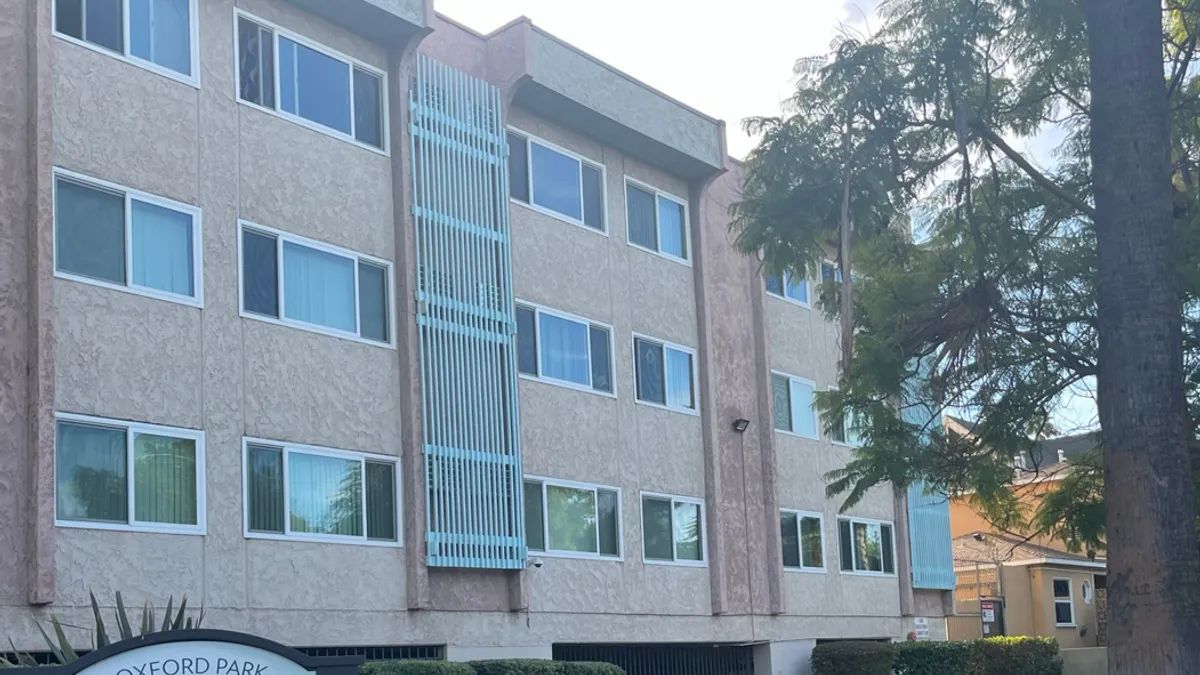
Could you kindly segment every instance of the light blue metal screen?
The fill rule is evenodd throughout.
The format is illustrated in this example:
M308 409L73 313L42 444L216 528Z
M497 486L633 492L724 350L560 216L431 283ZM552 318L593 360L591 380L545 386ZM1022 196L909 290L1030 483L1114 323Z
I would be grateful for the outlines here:
M427 476L426 528L429 566L505 569L522 569L525 563L515 358L515 319L511 280L506 146L499 89L419 54L410 94L418 287L418 321L421 349L424 453Z
M945 495L935 492L927 493L926 483L918 481L908 487L907 494L910 543L912 563L913 587L919 589L953 590L955 586L949 504ZM908 388L910 395L903 406L902 415L906 422L923 426L925 430L922 435L923 440L927 439L931 430L942 425L941 414L922 404L914 403L918 399L915 394L916 382L911 382ZM917 368L919 373L927 374L927 367L923 364Z

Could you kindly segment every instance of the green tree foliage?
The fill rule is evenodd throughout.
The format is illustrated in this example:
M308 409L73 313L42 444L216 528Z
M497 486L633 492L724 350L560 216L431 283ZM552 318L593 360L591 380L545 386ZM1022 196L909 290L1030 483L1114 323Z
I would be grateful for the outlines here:
M889 0L881 8L883 24L873 36L842 36L827 56L798 63L798 86L781 115L746 122L762 139L747 159L744 199L734 207L734 230L744 253L761 255L766 272L803 271L817 279L820 259L837 257L852 298L853 351L844 359L839 390L816 395L827 431L851 413L864 443L844 469L830 473L828 491L852 506L871 487L888 481L901 486L919 478L950 494L973 493L977 505L1007 531L1055 533L1075 549L1099 549L1104 541L1103 475L1097 454L1037 508L1022 508L1014 484L1013 457L1031 450L1037 437L1052 434L1049 424L1066 391L1097 376L1096 298L1098 266L1091 194L1088 37L1081 8L1071 0ZM1200 225L1196 196L1200 168L1200 81L1188 71L1196 61L1200 0L1166 0L1163 49L1171 112L1177 255L1189 400L1194 420L1200 401ZM959 436L905 422L902 402L941 411L952 405L978 420L970 435ZM1039 167L1020 150L1024 142L1050 126L1064 135L1052 167ZM819 298L830 318L844 314L837 283L826 281ZM847 194L856 276L849 275L841 208ZM926 236L914 245L909 223Z

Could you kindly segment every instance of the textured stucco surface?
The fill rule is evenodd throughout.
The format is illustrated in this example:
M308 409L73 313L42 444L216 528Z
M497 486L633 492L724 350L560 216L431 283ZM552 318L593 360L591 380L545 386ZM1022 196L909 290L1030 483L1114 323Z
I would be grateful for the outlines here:
M622 561L544 558L544 566L518 574L426 569L419 535L424 530L412 270L404 105L412 52L388 51L281 0L236 0L236 6L374 65L391 69L391 158L236 102L234 80L233 0L201 1L201 88L182 84L103 54L48 37L57 65L42 78L59 132L42 147L55 164L202 208L205 305L201 310L46 275L45 294L56 293L58 335L44 343L58 363L55 398L42 408L205 429L207 535L181 536L48 527L42 522L50 569L60 576L49 610L26 607L37 528L0 521L0 623L22 648L41 648L32 620L54 611L68 624L87 625L89 588L107 605L119 589L131 604L182 595L206 605L209 626L248 631L295 645L447 644L485 647L544 646L556 642L742 642L807 638L902 637L912 622L900 617L896 578L850 577L836 572L836 505L823 503L818 475L846 460L846 451L822 441L797 443L771 432L766 370L776 368L831 384L835 375L836 337L812 312L763 296L754 261L733 252L726 212L737 195L738 166L709 184L690 183L514 107L506 121L606 166L607 237L515 204L512 208L514 281L517 297L613 325L616 398L529 380L519 381L525 473L621 487ZM242 456L243 435L402 456L406 548L249 540L243 535ZM242 218L397 262L398 350L368 345L238 316L237 219ZM707 498L708 567L648 565L643 563L640 496L642 490ZM706 362L700 379L702 415L689 415L634 403L633 331L693 347ZM29 334L23 314L29 293L23 262L29 242L9 225L27 216L28 197L4 189L0 204L0 373L25 372ZM625 174L689 201L693 265L682 265L627 245L625 224ZM0 380L0 513L53 505L49 484L38 485L41 500L29 500L28 418L23 418L28 382ZM532 41L485 40L439 18L421 50L507 87L520 79ZM827 574L783 574L779 563L778 506L825 511ZM24 91L0 91L0 148L22 158L29 126ZM652 101L632 122L661 125L672 142L686 142L693 123L662 117ZM0 0L0 36L22 34L25 0ZM873 492L855 513L891 520L891 491ZM0 72L24 68L25 47L0 40ZM20 187L28 172L3 164L0 175ZM753 421L744 436L729 428L742 415Z

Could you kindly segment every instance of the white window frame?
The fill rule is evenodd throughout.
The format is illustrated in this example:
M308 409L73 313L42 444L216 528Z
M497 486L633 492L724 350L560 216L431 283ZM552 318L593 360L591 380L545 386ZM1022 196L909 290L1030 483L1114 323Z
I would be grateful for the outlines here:
M699 364L696 350L691 348L645 334L634 332L630 344L633 361L633 381L634 399L637 404L692 415L699 416L701 403L698 384L699 370ZM689 354L691 358L692 391L694 408L671 405L667 403L661 404L640 399L637 384L637 379L640 365L637 358L637 339L660 344L664 349L663 367L664 389L664 401L668 400L667 394L666 349L668 348Z
M203 261L202 214L200 208L58 167L52 170L53 232L54 277L120 291L203 309ZM60 178L102 191L122 195L124 200L125 285L119 284L110 281L88 277L59 269L57 255L58 221L58 198L57 187ZM189 215L192 219L192 256L194 297L136 285L132 281L133 271L133 249L132 238L133 216L132 204L134 200Z
M544 383L611 398L617 398L615 348L615 329L611 325L581 316L565 312L532 302L516 299L513 303L535 311L536 349L535 361L538 371L538 375L532 375L518 371L519 378ZM613 391L607 392L593 388L590 384L586 386L571 381L559 379L543 375L541 366L542 344L541 345L542 334L539 318L543 314L586 325L589 329L588 342L588 363L589 383L591 379L591 362L590 327L595 326L607 330L609 334L609 354L610 380Z
M642 535L641 549L643 563L649 565L696 567L708 567L708 555L707 551L709 538L707 528L705 500L697 498L661 493L642 491L639 495L639 516ZM671 511L672 555L674 559L670 561L645 558L645 524L644 501L647 497L652 499L667 500L671 501ZM699 519L701 538L701 561L678 560L674 538L674 523L675 507L676 503L699 505L700 509Z
M623 504L623 493L620 487L570 481L525 474L522 481L522 490L526 481L541 482L542 524L542 533L545 550L530 550L530 555L547 557L624 562ZM597 521L596 534L597 553L554 550L549 548L548 515L548 504L546 493L547 486L579 490L591 490L595 496ZM600 535L597 490L615 492L617 496L617 532L618 556L600 555L599 550L599 539Z
M632 247L647 252L688 267L693 267L692 256L693 251L690 233L690 208L687 200L625 175L624 184L651 193L655 199L655 227L660 250L662 238L662 225L659 219L659 200L664 199L671 201L683 207L683 224L684 247L688 254L687 258L682 258L632 242L629 236L627 193L624 197L626 202L626 224L627 244Z
M303 36L236 7L233 19L233 37L235 81L235 100L240 104L269 114L384 156L390 156L390 125L389 76L387 72L309 38ZM280 90L279 37L284 37L329 57L346 63L350 76L350 110L351 132L347 134L282 109ZM241 98L240 42L238 30L240 18L244 18L272 31L274 107L267 107ZM355 137L356 123L353 69L357 67L377 77L380 81L382 139L382 148L361 141Z
M1077 626L1074 604L1074 590L1072 580L1068 578L1058 577L1051 578L1051 592L1055 615L1055 624L1056 628L1073 628ZM1071 621L1068 623L1059 623L1057 619L1057 605L1061 603L1068 603L1071 611ZM1066 598L1060 598L1055 594L1054 581L1063 581L1067 583L1068 595Z
M861 438L856 434L854 434L854 441L851 440L851 429L852 415L848 414L843 417L843 434L844 440L838 440L833 434L829 434L832 445L849 448L857 448L862 446ZM837 391L837 387L829 387L827 391Z
M392 262L246 220L239 219L237 236L238 256L238 293L239 313L241 317L299 329L340 338L378 347L396 349L395 294L395 283ZM356 330L352 333L321 325L285 317L285 279L283 253L284 241L350 259L354 262L355 291L354 296ZM272 317L245 310L243 232L247 229L277 238L276 258L278 317ZM387 303L388 341L384 342L362 337L359 301L359 288L358 265L359 261L384 268L387 284Z
M839 525L837 532L838 548L838 555L837 566L840 574L856 576L866 576L892 578L897 577L897 540L895 522L852 516L837 518ZM858 558L858 551L853 541L850 542L853 562L855 569L851 570L841 570L841 545L842 547L840 523L844 521L849 522L851 526L851 536L853 540L855 524L862 524L870 526L887 526L891 529L892 537L892 572L865 570L857 570ZM882 549L882 528L881 530L881 547ZM883 562L881 549L881 564Z
M129 0L122 0L123 53L118 53L96 44L59 32L57 25L57 1L50 0L52 17L52 31L55 37L63 40L134 65L154 73L196 88L200 89L199 36L199 23L198 0L189 0L190 58L190 76L133 55L130 48L130 25ZM86 9L84 19L86 24Z
M128 524L87 521L64 520L57 515L57 480L54 485L55 526L63 528L206 536L206 508L205 433L201 430L151 424L86 415L61 412L56 412L55 417L56 427L58 422L76 423L124 430L126 434L126 489L128 502L127 509ZM138 434L155 435L194 441L196 456L196 498L197 523L193 525L173 525L161 523L140 523L136 521L135 493L134 438ZM57 467L58 451L56 439L54 461Z
M511 133L525 137L527 142L526 151L526 166L529 191L529 202L523 201L509 195L509 202L576 226L593 233L609 237L609 228L606 167L603 163L584 156L509 124L505 129ZM585 163L599 170L601 178L601 225L600 229L587 225L582 218L577 219L534 203L534 185L532 159L529 143L537 143L545 148L580 162L579 177L581 205L581 217L586 209L583 192L582 165Z
M787 290L793 274L789 271L785 271L779 276L783 285L783 291L781 295L770 290L767 284L767 277L764 277L763 281L765 293L769 296L806 309L812 309L813 284L811 280L804 279L807 301L802 301L787 295Z
M820 440L820 418L815 403L815 395L818 390L815 382L806 378L796 376L780 371L772 370L770 375L787 378L789 387L789 409L792 420L791 429L785 430L776 428L772 425L775 432L786 435L813 440ZM794 396L791 388L793 383L805 384L812 388L814 396L814 404L811 411L815 433L811 435L805 434L795 431L796 425L795 415L791 405ZM772 387L772 410L774 405L774 392Z
M834 271L834 282L840 284L842 281L842 273L839 265L833 261L824 258L821 262L821 267L831 267ZM822 270L822 275L818 282L820 283L824 283L823 269Z
M346 450L252 437L242 438L241 468L242 486L243 535L247 539L314 542L392 548L403 548L405 533L403 515L401 458L397 456ZM363 536L298 533L291 533L289 469L288 454L294 451L302 454L360 461L363 473L364 487L362 491ZM284 534L252 531L249 526L249 475L247 470L250 445L263 446L278 449L283 453L282 470L284 519ZM389 541L368 539L366 525L367 512L366 467L366 461L386 462L394 465L396 490L395 496L397 541Z
M828 552L825 546L826 532L823 513L783 508L779 510L782 514L791 514L797 518L797 530L799 549L800 567L790 567L784 564L783 569L787 572L797 572L822 574L827 573ZM814 566L805 566L803 558L803 539L802 522L803 518L816 518L819 523L821 538L821 555L822 565L818 567Z

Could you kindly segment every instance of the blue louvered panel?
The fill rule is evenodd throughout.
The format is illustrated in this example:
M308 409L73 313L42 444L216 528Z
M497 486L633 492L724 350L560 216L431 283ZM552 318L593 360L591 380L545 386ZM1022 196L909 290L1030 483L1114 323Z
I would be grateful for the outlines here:
M926 483L918 481L909 486L907 495L910 545L912 564L913 588L951 590L955 587L949 503L945 495L936 492L928 493ZM933 429L941 426L941 414L922 404L916 403L919 398L915 393L916 382L911 382L909 389L911 394L902 409L902 416L907 423L923 426L922 440L926 440ZM923 376L928 374L927 367L923 363L917 370Z
M505 569L522 569L525 565L515 355L515 318L511 284L506 141L501 121L499 89L419 54L410 96L418 288L418 321L422 359L423 445L426 469L426 533L429 566Z

